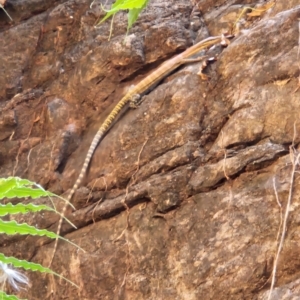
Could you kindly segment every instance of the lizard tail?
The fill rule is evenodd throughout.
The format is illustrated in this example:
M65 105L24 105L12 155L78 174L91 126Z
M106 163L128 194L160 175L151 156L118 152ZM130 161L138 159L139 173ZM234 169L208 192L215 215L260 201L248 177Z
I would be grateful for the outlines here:
M94 152L98 144L102 138L114 121L120 112L123 108L129 101L128 97L124 97L115 107L111 113L108 116L102 125L97 132L91 144L87 154L83 165L79 175L76 181L68 195L67 200L62 210L60 219L58 225L56 234L59 235L60 233L63 221L68 204L71 200L75 192L78 188L81 183L84 176L86 172ZM56 238L52 254L49 265L49 269L53 261L56 251L58 243L58 238Z
M65 216L65 213L69 203L78 187L82 181L83 178L87 169L92 156L101 138L103 137L104 133L100 128L95 136L89 149L82 168L78 177L67 197L67 201L64 206L62 210L60 219L58 224L57 231L57 235L61 234L60 233L63 221L63 217ZM58 243L58 238L56 238L52 255L49 265L49 269L53 261L56 251Z

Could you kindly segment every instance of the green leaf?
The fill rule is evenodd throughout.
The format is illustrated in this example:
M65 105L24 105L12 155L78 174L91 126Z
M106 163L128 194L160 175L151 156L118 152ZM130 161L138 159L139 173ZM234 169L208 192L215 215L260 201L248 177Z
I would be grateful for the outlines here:
M20 299L13 295L7 295L5 292L1 291L0 292L0 300L20 300Z
M129 9L128 15L128 19L127 34L129 30L137 19L141 11L145 8L148 3L149 0L147 0L145 1L143 6L139 8L134 8L130 10Z
M115 12L114 8L121 4L125 0L118 0L114 3L113 3L110 10L105 10L101 2L101 7L103 11L107 12L107 13L104 17L97 25L99 25L109 18L109 17L113 15L117 12L119 11L117 9Z
M138 9L131 9L128 13L128 19L127 34L129 30L137 19L140 12L141 12L142 8Z
M27 234L34 235L42 236L46 236L53 239L54 239L60 236L57 235L53 232L48 231L44 229L41 230L29 225L26 223L19 224L15 221L4 221L0 219L0 233L4 233L10 235L19 234L23 235Z
M147 4L149 0L117 0L112 6L110 10L106 10L102 9L107 12L107 13L97 25L99 25L109 18L111 16L121 10L125 10L129 9L129 12L134 9L137 11L133 12L132 11L132 16L130 16L131 20L130 23L132 24L128 24L128 28L132 28L131 27L134 22L135 21L132 22L133 19L137 19L139 13ZM134 15L138 14L137 15L137 16Z
M49 273L53 274L54 273L51 269L41 266L40 264L29 262L25 260L20 260L14 257L6 257L4 254L0 253L0 261L7 264L11 264L15 267L19 268L21 267L26 270L37 271L45 273Z
M101 20L95 25L97 26L104 22L105 21L110 17L116 13L117 12L110 12L108 13L104 16L102 20Z
M125 1L123 0L117 0L112 4L111 9L111 10L119 6L120 5ZM110 11L110 10L108 10L102 9L107 12Z
M111 12L116 11L114 12L121 10L132 9L137 8L141 8L145 6L145 3L149 0L125 0L121 1L117 1L118 3L118 4L116 3L113 5L111 9L106 12Z
M43 196L56 196L52 193L45 191L41 186L30 181L16 177L10 177L5 179L0 178L0 199L6 197L30 197L35 198ZM83 249L74 243L56 234L45 229L41 230L38 229L25 223L19 224L15 221L4 221L0 219L0 234L3 233L10 235L17 234L25 235L26 234L42 236L46 236L53 239L59 238L68 242L84 252L86 252ZM24 204L20 203L16 205L10 203L3 205L0 204L0 216L4 216L10 214L33 212L44 210L56 211L55 210L45 205ZM75 286L79 288L76 284L64 277L38 264L25 261L26 260L19 260L13 257L6 257L0 253L0 261L7 264L11 264L17 267L22 267L27 270L44 272L55 275L65 280ZM11 300L19 299L14 296L6 295L4 292L0 291L0 299L13 299ZM70 204L68 201L61 197L57 196Z
M18 268L21 267L26 270L37 271L45 273L52 274L61 278L65 280L78 288L80 287L74 283L66 278L48 268L42 266L42 265L35 263L29 262L25 260L20 260L14 257L6 257L4 254L0 253L0 261L2 261L4 263L13 265L13 266ZM1 294L0 296L0 300L1 300Z
M21 186L33 184L31 185L35 184L34 183L26 179L22 179L18 177L10 177L6 178L1 178L0 181L0 189L5 188L6 185L9 189L15 186Z
M57 197L68 203L73 209L75 208L69 201L60 196L54 194L45 190L39 185L26 179L22 179L18 177L11 177L4 179L5 178L0 178L0 199L7 197L7 198L24 197L38 198L39 197ZM34 185L37 188L33 188Z
M0 216L4 216L8 214L13 214L22 213L24 214L30 212L35 212L43 210L53 211L55 210L45 205L35 205L31 203L29 204L24 204L20 203L16 205L11 204L13 203L9 203L5 205L0 204Z
M69 240L62 237L56 234L45 229L41 230L29 225L25 223L20 224L13 220L14 221L4 221L0 219L0 234L4 233L8 235L20 234L22 235L29 234L31 235L46 236L50 238L54 239L58 238L67 242L71 244L84 252L86 251L79 246Z
M0 181L0 193L5 193L14 188L20 186L25 185L30 183L26 180L23 180L17 177L9 177L7 178L1 178Z
M145 7L147 2L149 1L147 0L125 0L123 4L118 7L121 9L128 9L141 8Z
M22 179L18 177L9 177L5 179L1 178L0 181L0 199L5 198L3 197L12 198L18 197L19 198L27 197L36 198L44 196L55 196L53 193L45 191L42 187L26 179ZM33 186L38 187L36 188L32 188Z
M46 196L54 195L49 192L44 191L39 189L34 189L30 187L25 187L16 187L6 192L3 196L4 198L4 196L8 198L15 198L15 197L19 198L23 198L30 197L34 199L41 197ZM1 193L0 196L1 198Z

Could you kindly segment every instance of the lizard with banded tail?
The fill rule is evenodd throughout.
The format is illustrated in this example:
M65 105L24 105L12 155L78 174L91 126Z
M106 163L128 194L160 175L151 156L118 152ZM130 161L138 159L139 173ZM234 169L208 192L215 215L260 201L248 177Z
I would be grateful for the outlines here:
M225 46L227 46L229 42L227 38L232 36L223 36L209 37L195 44L183 52L163 63L155 70L141 81L134 87L127 92L124 96L117 104L105 120L98 130L90 146L80 173L67 198L68 202L66 202L63 208L57 230L57 235L59 235L67 206L73 195L80 185L88 167L95 150L100 141L108 131L113 123L118 117L125 106L129 103L131 107L135 107L141 103L142 94L144 94L163 79L180 66L186 63L198 61L204 57L193 59L191 57L201 51L219 43ZM58 239L56 239L52 255L49 266L51 265L58 245Z

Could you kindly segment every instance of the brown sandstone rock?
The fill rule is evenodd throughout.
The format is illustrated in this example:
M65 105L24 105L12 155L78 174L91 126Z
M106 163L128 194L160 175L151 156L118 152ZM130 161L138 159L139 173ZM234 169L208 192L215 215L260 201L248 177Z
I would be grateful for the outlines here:
M79 229L75 230L68 224L64 224L62 233L85 249L85 254L65 242L60 242L52 268L79 285L79 290L65 282L37 273L30 274L32 288L20 296L33 299L267 299L281 216L287 202L292 168L289 146L293 144L296 150L300 140L299 63L299 28L300 8L297 1L277 0L274 7L259 17L242 17L240 31L226 49L215 48L208 55L218 55L218 60L210 64L204 71L210 79L204 82L198 75L200 64L186 65L172 74L148 94L140 107L123 115L108 133L97 148L82 187L76 192L73 202L77 210L66 215ZM193 1L201 11L194 10L190 1L152 0L126 38L126 13L122 12L115 17L112 39L108 41L110 21L95 29L94 24L103 15L96 0L91 9L89 0L55 1L20 1L7 0L6 9L16 22L12 25L4 14L0 14L1 42L0 107L0 177L15 175L33 180L61 195L71 188L79 173L91 140L104 119L129 87L151 72L156 66L189 46L195 38L202 39L208 34L219 34L230 29L243 8L256 5L251 1ZM296 172L286 238L277 269L276 286L272 299L298 299L299 295L299 274L298 264L300 247L299 224L299 176ZM30 237L0 237L1 252L47 265L54 245L45 239ZM59 217L47 213L13 217L39 227L55 230ZM276 201L274 185L278 193L281 209ZM38 199L39 203L49 203L48 199Z

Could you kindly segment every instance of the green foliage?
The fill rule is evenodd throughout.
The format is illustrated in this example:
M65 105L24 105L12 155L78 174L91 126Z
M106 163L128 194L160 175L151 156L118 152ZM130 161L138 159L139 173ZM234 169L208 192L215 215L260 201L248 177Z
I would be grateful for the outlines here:
M5 179L1 178L0 181L0 199L4 198L13 198L18 197L16 198L30 197L34 199L37 198L45 196L55 196L53 193L46 191L40 186L26 179L22 179L17 177L9 177ZM36 188L34 189L31 187L35 186Z
M12 257L6 257L4 254L0 253L0 261L6 264L10 264L17 268L21 267L25 269L26 270L34 271L38 271L44 273L52 274L57 276L65 280L75 286L78 287L76 284L64 277L48 268L42 266L42 265L35 263L29 262L25 260L20 260L16 258ZM0 298L1 300L1 296Z
M19 204L14 205L11 203L9 203L4 205L0 204L0 216L4 216L8 214L13 214L22 213L24 214L30 212L37 212L43 210L48 210L53 211L55 210L45 205L38 205L38 206L31 203L27 204L17 203Z
M0 292L0 299L3 300L19 300L19 298L15 297L17 296L11 295L7 295L5 292L1 291Z
M33 226L31 226L26 223L24 223L20 224L13 220L14 221L6 221L0 220L0 233L4 233L8 235L20 234L22 235L29 234L31 235L46 236L54 239L58 237L54 232L51 232L44 229L40 230Z
M112 6L110 10L106 10L102 7L103 10L106 11L106 15L104 17L97 25L99 25L109 18L110 17L115 15L118 11L123 10L129 10L128 15L128 22L127 33L137 19L139 14L146 6L149 0L116 0L116 1Z
M134 8L129 10L128 15L128 19L127 34L129 30L137 19L140 13L145 7L147 4L148 0L147 0L141 8Z
M27 260L20 260L13 257L6 257L4 254L0 253L0 261L7 264L11 264L15 267L21 267L25 269L26 270L37 271L49 273L53 273L54 272L50 270L52 269L46 268L44 267L39 264L34 263L26 261Z
M27 277L19 272L8 267L8 265L12 265L17 268L22 268L26 270L37 271L52 274L64 279L73 285L77 287L77 285L60 275L54 272L50 269L44 267L39 264L34 263L12 257L6 257L4 254L0 253L0 266L3 274L0 276L0 280L4 284L6 280L14 287L18 289L18 283L28 284ZM4 198L15 198L28 197L33 198L55 196L54 194L44 190L42 187L28 180L15 177L10 177L5 179L0 178L0 200ZM5 221L0 218L0 234L3 233L10 235L19 234L23 235L26 234L42 236L46 236L53 239L60 238L67 241L66 239L60 237L53 232L43 229L38 229L25 223L20 224L15 221ZM38 212L42 210L56 211L47 205L35 205L31 203L25 204L19 203L15 205L11 203L6 204L0 204L0 216L4 216L8 214L13 214L20 213L24 214L30 212ZM2 291L0 291L0 299L10 299L14 300L19 298L13 296L7 295ZM69 241L72 244L81 249L81 248Z

